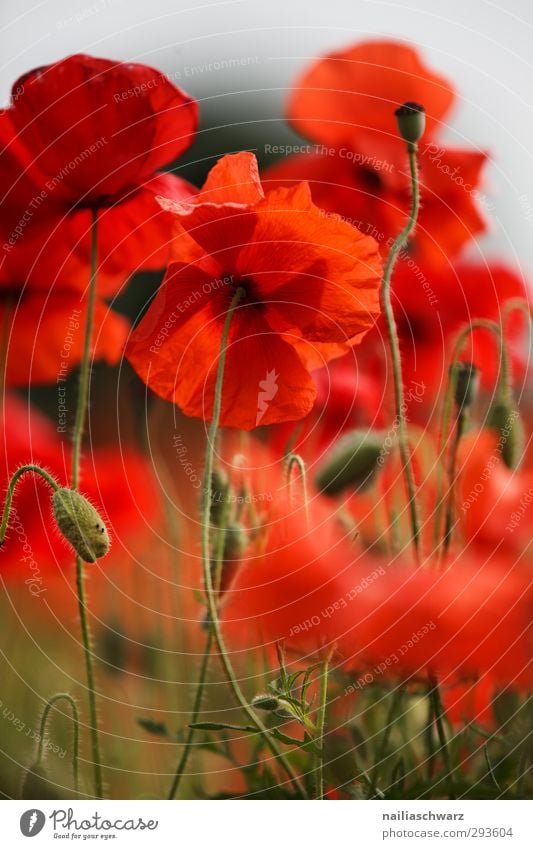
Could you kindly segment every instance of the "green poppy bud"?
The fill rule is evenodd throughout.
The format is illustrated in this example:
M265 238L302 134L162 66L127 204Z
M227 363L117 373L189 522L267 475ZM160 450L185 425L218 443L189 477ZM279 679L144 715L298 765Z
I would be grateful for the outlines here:
M224 518L226 513L226 506L230 488L227 476L222 470L215 469L211 476L210 495L211 507L210 516L212 524L219 525Z
M268 694L257 694L253 699L251 704L254 708L267 711L275 711L280 706L279 700L275 697Z
M467 362L457 362L451 368L455 374L454 393L455 403L460 410L466 409L474 403L477 397L479 385L479 370L473 363Z
M81 494L69 488L59 488L52 497L53 512L57 526L63 535L73 547L75 551L85 562L94 563L97 559L106 555L110 547L110 539L105 525L100 515L90 502Z
M383 449L383 442L375 433L363 430L353 430L340 439L319 471L316 477L316 484L319 489L329 495L335 495L348 487L357 488L366 486L371 481L377 468Z
M408 144L415 144L419 141L423 134L425 129L425 112L424 107L414 102L406 102L395 110L395 114L400 135Z
M486 423L488 427L496 431L499 435L499 449L504 463L511 469L515 469L521 458L524 445L524 430L521 418L518 411L511 401L500 400L496 401L488 413Z

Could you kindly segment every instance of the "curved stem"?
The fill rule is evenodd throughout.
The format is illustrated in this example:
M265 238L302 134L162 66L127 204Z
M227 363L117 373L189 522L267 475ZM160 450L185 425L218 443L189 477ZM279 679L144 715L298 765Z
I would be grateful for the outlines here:
M419 209L419 187L416 156L417 148L415 144L408 144L408 152L412 193L411 209L406 226L396 238L389 253L385 267L382 288L383 309L389 337L394 382L396 414L398 422L399 447L402 460L408 499L414 548L418 559L420 544L419 524L416 500L416 486L412 467L405 414L405 404L399 340L391 299L391 278L398 255L415 227Z
M211 570L209 537L211 508L210 488L213 469L214 445L220 417L227 342L232 316L244 292L238 287L233 297L226 316L222 334L219 360L216 378L211 425L208 431L202 492L201 521L202 529L201 540L203 579L211 627L226 677L237 702L255 727L274 756L280 763L294 785L303 797L308 796L299 779L263 723L248 703L237 681L221 632Z
M12 503L17 483L21 476L30 472L40 475L51 487L55 492L60 488L57 482L46 470L35 464L26 464L18 468L12 476L8 485L3 511L0 529L0 545L4 543Z
M507 379L508 373L508 361L501 331L495 322L485 319L477 319L473 321L458 334L453 349L441 419L439 452L438 457L439 463L437 467L434 533L434 550L438 549L442 538L442 511L445 499L443 491L444 483L444 475L446 464L446 449L448 442L453 405L454 383L454 370L467 339L475 329L486 329L494 334L498 340L499 345L500 365L502 378Z
M97 262L97 212L93 209L91 232L91 261L87 310L83 351L80 369L80 378L76 413L73 436L72 467L71 471L72 489L77 491L79 480L81 447L88 404L90 364L90 358L96 290ZM85 663L90 719L91 744L94 772L95 795L100 799L103 795L103 784L98 725L98 720L89 621L88 621L84 579L84 566L81 556L76 556L76 583L79 614Z
M65 700L69 705L72 711L73 727L73 748L72 765L74 781L74 786L77 793L79 789L79 767L78 763L79 757L79 715L76 703L70 694L66 693L58 693L48 700L45 706L41 720L37 759L38 764L42 763L46 726L51 708L60 700Z
M290 453L287 458L287 481L289 489L289 494L291 498L293 494L292 483L292 470L295 465L298 469L300 474L302 489L304 508L307 525L309 525L310 518L309 513L308 495L307 486L307 477L305 465L303 458L298 454Z

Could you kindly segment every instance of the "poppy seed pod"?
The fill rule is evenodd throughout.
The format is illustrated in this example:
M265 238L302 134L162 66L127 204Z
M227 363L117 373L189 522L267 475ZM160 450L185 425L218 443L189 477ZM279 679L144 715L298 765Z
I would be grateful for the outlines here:
M383 449L383 441L372 431L354 430L349 433L339 441L316 476L316 484L319 489L329 495L335 495L348 487L360 487L368 484L377 468Z
M426 120L424 107L414 102L406 102L395 110L395 115L399 132L402 138L409 144L416 144L420 139L424 133Z
M52 497L53 514L59 530L72 546L76 552L85 562L94 563L97 559L106 555L110 547L109 536L105 525L99 513L83 495L69 488L59 488Z
M510 401L497 400L489 411L486 422L487 426L499 433L499 448L502 459L508 468L515 469L518 465L523 451L524 441L524 433L522 421L519 412Z

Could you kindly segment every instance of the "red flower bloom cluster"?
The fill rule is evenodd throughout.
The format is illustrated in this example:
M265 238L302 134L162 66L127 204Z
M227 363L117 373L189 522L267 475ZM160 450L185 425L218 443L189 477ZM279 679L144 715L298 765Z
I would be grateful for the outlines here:
M145 382L159 395L175 402L186 414L210 419L223 325L231 302L239 287L243 293L230 327L220 424L246 429L305 416L312 407L317 391L307 368L330 359L357 342L372 327L379 311L380 262L376 242L341 220L327 220L312 202L307 184L264 193L258 175L254 155L245 153L224 157L211 171L205 185L193 200L177 203L163 198L160 203L176 215L170 265L164 281L147 314L133 333L127 349L128 358Z
M443 129L456 97L452 86L423 63L414 47L387 41L368 41L325 57L310 67L295 84L288 106L289 119L297 131L313 142L307 152L288 157L265 170L264 185L289 185L304 178L310 183L313 200L330 215L342 217L376 239L385 253L403 226L410 201L405 145L398 136L394 120L394 109L406 100L424 104L427 127L418 152L421 204L417 226L406 248L401 251L392 282L393 302L403 360L403 376L407 394L414 383L424 386L423 405L410 405L411 415L427 414L446 380L450 347L460 328L480 317L499 321L503 303L509 298L526 296L526 285L516 273L500 264L493 266L464 261L463 250L487 229L481 209L486 200L478 185L486 154L475 151L454 150L440 144L438 133ZM353 384L363 392L356 413L366 423L381 425L390 411L380 405L388 373L385 324L381 320L357 350L357 363L351 354L342 370L336 366L316 380L331 387L331 402L319 403L313 418L321 417L326 436L353 425L353 415L337 402L351 370ZM493 382L497 363L493 341L481 330L464 356L480 364L485 387ZM519 340L525 324L516 316L506 329L508 340ZM514 367L523 371L524 363L517 354ZM364 375L368 384L360 386L360 374Z
M10 334L17 336L16 351L8 350L7 381L18 384L56 380L61 358L61 350L71 312L79 303L87 284L90 255L90 231L93 209L98 215L98 294L102 298L116 293L132 272L144 268L161 268L166 262L170 218L156 203L155 194L161 192L180 200L193 194L193 188L172 174L157 174L159 168L172 162L191 144L197 121L196 104L160 73L148 67L77 55L26 74L14 84L11 106L0 114L0 193L2 197L0 287L2 320L14 323ZM100 301L96 310L94 354L116 363L125 341L126 324ZM83 333L70 348L68 367L76 366Z
M442 572L428 565L417 569L397 563L391 565L357 551L333 520L315 505L310 529L304 522L303 509L281 517L275 510L266 527L266 544L260 537L227 593L222 615L229 637L236 644L250 648L282 640L304 652L336 645L342 666L353 671L378 669L377 676L426 678L430 675L455 682L462 675L488 674L494 686L504 683L527 688L532 682L530 658L531 584L523 565L496 559L461 558ZM361 688L374 679L361 676Z
M424 65L414 49L396 42L369 41L322 58L296 81L287 112L296 130L314 143L309 152L288 159L268 169L265 178L286 184L294 180L309 180L316 204L331 212L341 215L384 244L391 243L403 225L405 212L409 205L409 188L406 170L405 147L397 132L394 119L394 108L407 101L423 104L426 112L426 132L421 147L421 188L424 198L417 231L409 246L409 253L419 265L441 264L458 252L463 245L485 229L484 220L476 204L480 171L486 158L483 153L448 149L438 143L437 134L443 126L455 99L452 85Z

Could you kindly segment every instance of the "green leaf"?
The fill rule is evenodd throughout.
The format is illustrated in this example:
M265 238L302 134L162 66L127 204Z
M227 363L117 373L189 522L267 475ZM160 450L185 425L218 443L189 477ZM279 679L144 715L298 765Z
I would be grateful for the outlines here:
M228 724L208 722L201 722L199 723L193 723L189 725L190 728L207 731L214 731L229 730L249 732L257 733L258 729L254 726Z
M156 736L168 738L169 737L169 733L165 723L152 720L148 719L138 718L137 722L144 730L153 735Z

